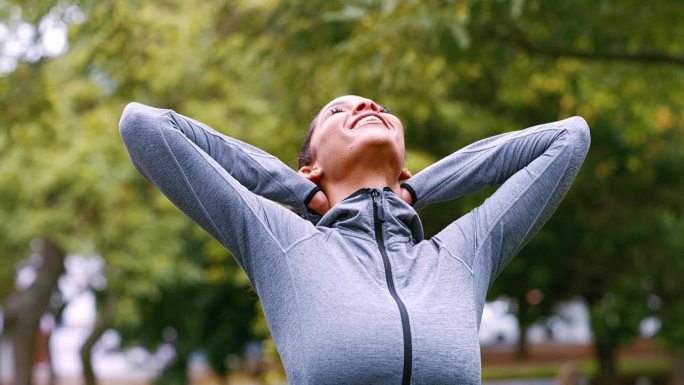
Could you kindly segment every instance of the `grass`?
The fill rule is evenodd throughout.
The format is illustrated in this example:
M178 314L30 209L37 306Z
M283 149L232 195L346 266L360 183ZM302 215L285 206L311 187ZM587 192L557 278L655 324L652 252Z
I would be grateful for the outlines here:
M556 362L552 363L547 363L523 362L519 364L488 366L483 367L482 374L483 380L519 379L529 378L555 378L564 364ZM628 358L620 360L618 364L618 372L621 376L656 375L662 375L668 373L671 368L671 363L669 359L665 359L661 357L655 358L641 359ZM599 369L593 359L585 359L576 362L580 370L586 376L593 377Z

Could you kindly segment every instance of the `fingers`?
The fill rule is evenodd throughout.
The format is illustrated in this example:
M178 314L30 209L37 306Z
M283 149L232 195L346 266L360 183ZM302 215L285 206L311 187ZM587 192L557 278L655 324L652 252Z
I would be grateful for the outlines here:
M413 198L411 194L407 189L402 186L400 190L400 198L410 205L413 205Z
M326 214L330 209L330 204L327 197L323 191L318 191L311 200L308 206L311 209L322 215Z

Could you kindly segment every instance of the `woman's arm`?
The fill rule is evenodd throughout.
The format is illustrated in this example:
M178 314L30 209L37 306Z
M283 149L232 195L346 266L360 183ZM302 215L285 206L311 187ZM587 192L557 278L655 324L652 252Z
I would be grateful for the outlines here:
M484 139L464 148L429 167L407 181L408 189L414 193L415 206L421 207L433 202L448 200L479 190L483 187L504 183L484 203L448 226L433 238L473 270L479 300L483 303L489 285L506 264L544 224L555 210L568 190L586 155L590 144L589 128L582 118L575 117L533 127Z
M259 267L273 262L271 269L279 262L267 260L312 229L312 225L289 211L254 193L258 191L273 199L282 199L285 203L302 205L308 191L304 187L308 182L295 173L288 174L273 157L253 147L223 136L203 125L169 110L158 109L131 102L125 109L120 122L120 132L133 163L140 173L150 182L159 188L173 203L231 251L253 282L258 275ZM241 179L247 186L240 184Z
M306 209L312 201L317 192L322 195L317 185L302 177L275 157L268 153L254 146L222 134L200 122L170 110L159 109L135 103L138 107L145 107L148 111L160 114L168 113L169 117L174 121L175 127L205 152L209 153L229 174L249 190L256 194L276 202L287 205L293 208L297 214L315 223L321 216ZM317 199L314 203L322 204Z
M576 133L578 127L586 127L587 135L575 139L585 144L588 151L589 141L588 127L582 117L573 117L561 121L540 125L517 131L501 134L484 139L467 146L431 165L406 181L402 185L410 196L413 206L418 209L437 202L452 200L487 187L500 184L544 153L553 142L558 139L558 134L562 131L569 129Z

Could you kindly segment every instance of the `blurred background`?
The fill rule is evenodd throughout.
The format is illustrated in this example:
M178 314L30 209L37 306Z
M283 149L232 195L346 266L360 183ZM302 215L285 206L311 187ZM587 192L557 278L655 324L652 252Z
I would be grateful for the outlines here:
M575 183L554 217L496 280L483 316L481 333L484 382L495 384L684 384L684 3L679 0L494 0L280 1L0 0L0 377L1 384L280 384L287 383L255 294L230 254L189 220L134 170L118 134L118 121L123 108L130 100L173 109L272 153L293 167L311 117L334 96L352 93L370 97L390 107L405 123L409 168L415 172L479 138L581 114L592 128L592 147ZM420 211L428 237L480 203L491 190Z

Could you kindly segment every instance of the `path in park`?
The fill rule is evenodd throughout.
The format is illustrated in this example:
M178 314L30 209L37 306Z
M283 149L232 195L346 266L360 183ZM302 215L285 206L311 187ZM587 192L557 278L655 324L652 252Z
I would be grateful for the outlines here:
M483 385L555 385L556 383L554 379L529 379L525 380L507 380L487 381L483 382Z

